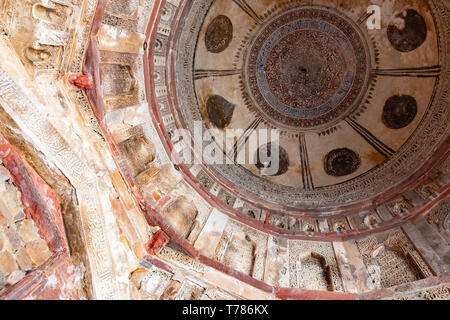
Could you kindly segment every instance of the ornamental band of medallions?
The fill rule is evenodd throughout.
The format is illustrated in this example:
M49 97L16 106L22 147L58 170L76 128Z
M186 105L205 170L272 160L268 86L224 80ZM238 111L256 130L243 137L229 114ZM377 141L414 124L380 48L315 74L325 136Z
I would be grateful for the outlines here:
M358 177L340 184L318 188L314 190L306 190L298 188L276 185L265 179L249 174L244 168L237 166L218 165L213 166L219 173L236 185L236 189L257 195L263 200L295 207L328 206L348 203L349 199L355 202L369 198L397 185L407 179L411 172L418 170L423 163L423 159L430 158L435 149L444 141L448 135L449 114L447 110L450 100L450 67L447 61L440 61L442 71L432 99L423 120L407 142L401 147L399 151L382 164ZM188 128L193 128L193 121L202 121L195 92L193 70L186 66L193 66L198 35L203 24L204 19L213 1L193 1L184 19L184 25L179 26L176 47L178 65L175 66L176 82L179 106ZM429 1L429 7L433 14L438 34L440 52L447 52L450 45L450 16L448 10L448 5L440 1Z

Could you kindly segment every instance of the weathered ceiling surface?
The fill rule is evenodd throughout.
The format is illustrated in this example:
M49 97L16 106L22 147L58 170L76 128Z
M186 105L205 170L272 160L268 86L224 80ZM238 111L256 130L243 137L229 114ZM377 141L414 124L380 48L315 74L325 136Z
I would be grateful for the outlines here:
M180 112L179 118L193 133L193 121L204 119L206 127L242 129L247 133L237 139L234 148L245 149L249 143L248 134L253 130L274 126L283 132L279 147L286 155L279 172L271 177L262 177L256 165L233 166L227 165L214 167L215 177L223 178L222 185L232 185L235 193L286 207L294 212L304 208L336 207L373 198L404 182L411 174L417 171L446 138L448 122L445 69L441 78L442 53L446 49L438 44L438 39L446 37L437 32L436 25L442 22L437 11L433 14L432 8L419 3L397 1L395 10L410 8L405 19L403 33L396 35L393 28L368 31L365 22L358 24L358 19L363 16L371 2L362 3L350 10L337 4L331 7L323 7L327 2L309 6L294 1L270 6L248 2L245 10L233 1L201 1L186 9L185 20L178 25L177 36L169 46L175 47L173 79L177 88L168 92L174 95L174 109ZM226 115L227 120L216 119L213 114ZM418 19L423 24L415 24L408 19ZM211 113L216 108L222 111Z
M201 122L203 129L213 129L212 138L220 152L226 154L226 164L201 165L189 163L180 167L191 187L200 189L232 215L263 221L277 220L277 214L284 213L287 220L276 224L295 232L309 230L319 232L306 218L352 215L372 212L380 205L417 186L417 176L427 176L431 168L441 161L446 151L445 143L448 133L448 79L446 71L445 39L448 35L445 24L439 4L397 0L393 7L384 6L384 29L369 31L366 25L368 1L351 7L341 2L320 1L307 5L299 1L261 3L248 1L196 1L182 4L179 8L168 5L156 36L153 88L157 108L152 111L162 127L160 131L167 143L166 150L176 150L182 159L199 148L211 145L211 140L194 144L186 144L189 138L196 139L196 123ZM261 141L257 150L252 145L251 133L273 127L282 131L279 142L280 168L270 176L262 175L264 165L257 161L252 164L235 161L243 153L255 159L260 149L268 149L268 145ZM187 128L191 136L182 140L173 130ZM385 225L394 224L389 217L376 217ZM228 136L225 132L232 128L239 134Z
M0 40L0 298L127 299L450 299L449 140L450 106L450 4L445 0L346 1L342 0L287 1L275 0L0 0L1 31ZM280 131L280 140L254 141L251 135L264 129ZM279 168L267 175L269 162L259 156L279 150ZM380 9L380 28L370 29L366 24L377 14L367 9L373 4ZM208 156L222 156L226 163L209 163L199 150L216 150ZM212 129L207 141L197 139L198 130Z

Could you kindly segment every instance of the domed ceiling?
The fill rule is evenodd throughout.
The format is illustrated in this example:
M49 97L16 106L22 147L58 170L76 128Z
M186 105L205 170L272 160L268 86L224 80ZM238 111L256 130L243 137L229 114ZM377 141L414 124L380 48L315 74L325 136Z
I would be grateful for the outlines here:
M29 1L5 0L0 11L0 124L0 298L133 299L448 299L450 292L450 157L450 27L450 2L446 0L288 0L37 0Z
M432 2L428 5L420 1L397 1L390 11L389 23L383 21L381 29L369 30L365 22L371 18L369 0L351 7L344 1L313 1L306 4L301 1L193 1L177 13L165 13L184 17L168 39L157 39L156 51L171 48L166 69L155 68L155 87L167 77L170 82L168 97L160 100L161 113L171 145L179 142L179 135L172 135L174 128L187 128L195 139L195 124L200 120L204 129L213 129L213 137L204 143L196 140L195 153L214 142L224 155L225 164L202 161L202 165L185 164L207 189L216 184L222 188L216 195L228 206L243 207L242 202L250 202L260 207L291 213L309 214L333 212L358 203L372 204L375 198L403 183L424 165L448 134L448 75L444 72L443 47L438 40L444 37L439 31L440 17ZM263 154L279 148L279 170L267 176L267 164L259 159L260 150ZM279 129L280 138L273 147L270 139L254 145L251 135L263 129ZM185 148L180 153L185 159L189 149ZM230 128L238 132L229 136ZM236 161L242 155L247 161Z

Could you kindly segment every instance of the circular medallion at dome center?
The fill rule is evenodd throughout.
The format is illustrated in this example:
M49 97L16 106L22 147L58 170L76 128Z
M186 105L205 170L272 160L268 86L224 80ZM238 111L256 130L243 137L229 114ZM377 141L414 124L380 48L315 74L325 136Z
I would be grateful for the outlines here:
M358 105L365 93L368 82L370 66L369 52L365 39L357 25L350 19L331 9L315 6L308 6L288 10L272 18L259 29L247 52L244 71L246 91L256 108L264 118L276 126L301 131L322 129L335 123L345 117Z

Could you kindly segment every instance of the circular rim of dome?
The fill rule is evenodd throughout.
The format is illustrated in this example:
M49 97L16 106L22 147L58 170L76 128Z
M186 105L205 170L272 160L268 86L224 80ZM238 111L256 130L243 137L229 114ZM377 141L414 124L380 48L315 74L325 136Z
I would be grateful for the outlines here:
M315 210L319 208L333 208L333 212L339 208L366 202L388 192L395 194L395 188L405 183L415 173L419 170L425 170L420 159L430 158L433 151L440 146L448 136L447 118L445 111L450 98L446 93L445 89L450 80L448 71L449 65L444 61L440 61L442 68L440 80L435 90L434 100L430 104L424 118L406 143L388 160L357 177L335 185L317 188L311 191L293 187L278 186L274 190L273 183L260 177L250 174L245 169L238 166L218 165L202 165L202 169L215 177L217 182L226 189L230 183L234 185L235 193L249 199L259 199L260 203L269 207L275 203L284 212L300 213L304 210ZM194 69L184 67L193 64L198 36L204 23L204 18L208 13L212 0L190 2L184 9L184 20L176 27L175 43L171 44L173 50L175 63L172 74L174 83L173 87L168 88L174 96L175 108L184 127L189 129L191 123L202 120L201 113L186 106L198 105L195 92L194 77ZM439 52L444 52L449 45L450 35L443 26L446 17L441 15L442 4L434 0L430 0L430 9L440 41L438 48ZM246 178L244 182L241 178L243 173ZM208 129L204 123L202 129Z

